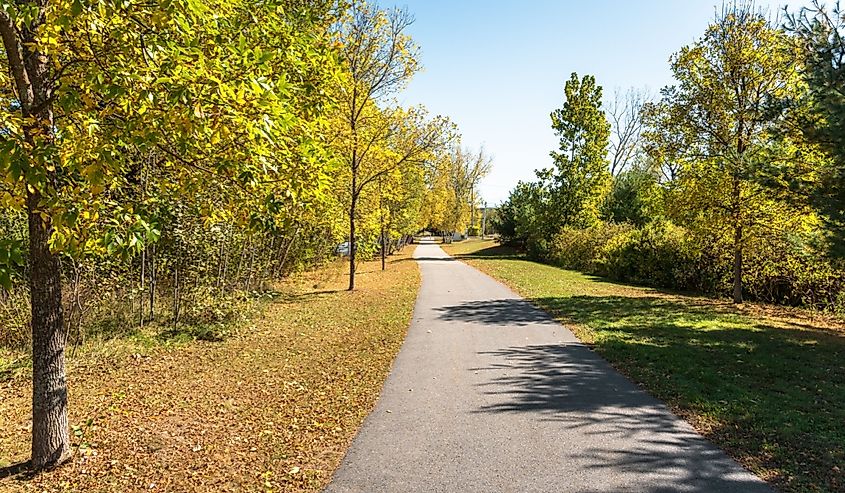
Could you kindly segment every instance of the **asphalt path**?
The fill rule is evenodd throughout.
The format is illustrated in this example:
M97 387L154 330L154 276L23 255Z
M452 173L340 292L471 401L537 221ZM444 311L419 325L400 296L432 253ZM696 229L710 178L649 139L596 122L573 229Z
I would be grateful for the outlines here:
M409 332L374 411L365 421L326 493L461 492L558 492L588 493L611 492L761 492L772 493L769 487L699 435L661 403L622 376L560 324L498 282L462 262L454 260L435 244L420 244L414 254L422 269L422 283Z

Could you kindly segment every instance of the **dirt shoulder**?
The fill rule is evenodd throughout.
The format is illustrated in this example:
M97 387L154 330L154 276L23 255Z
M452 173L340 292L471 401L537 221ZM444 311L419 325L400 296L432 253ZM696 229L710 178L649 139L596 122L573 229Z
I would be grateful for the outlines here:
M351 294L343 290L345 280L339 270L306 274L284 289L284 294L268 306L263 316L230 340L214 343L195 342L172 348L156 348L98 363L91 354L70 365L70 414L75 454L73 461L57 470L31 479L13 476L0 480L1 491L318 491L328 482L360 424L374 405L408 327L419 284L417 263L410 261L411 248L392 258L385 273L376 262L364 264L359 271L359 289ZM28 458L30 382L24 376L0 383L0 460L12 464Z

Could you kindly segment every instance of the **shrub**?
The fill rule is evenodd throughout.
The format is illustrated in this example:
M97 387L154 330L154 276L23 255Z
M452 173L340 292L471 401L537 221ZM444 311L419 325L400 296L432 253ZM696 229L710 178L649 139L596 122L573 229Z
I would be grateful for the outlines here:
M554 265L605 277L618 281L678 290L693 290L710 294L729 295L731 291L733 257L729 240L716 236L703 236L667 221L653 221L639 228L626 224L601 224L586 229L564 228L550 241L529 241L529 254ZM797 306L801 305L840 313L845 312L845 267L825 256L824 249L808 238L793 233L786 235L770 234L763 238L757 238L746 245L743 275L743 289L747 299Z
M667 221L651 222L642 228L630 230L627 234L617 235L601 249L601 254L596 261L595 273L617 280L666 288L681 289L689 289L694 287L696 276L696 261L697 253L688 240L689 235L686 230Z
M564 228L557 234L549 246L548 261L553 264L565 268L579 270L591 273L602 274L601 263L603 250L609 244L620 241L619 238L624 237L634 230L633 226L626 224L602 223L593 227L584 229Z
M765 301L795 306L803 305L825 310L842 311L845 291L845 268L824 255L825 248L814 243L814 238L796 234L789 234L782 237L776 237L751 245L745 268L745 288L750 298Z

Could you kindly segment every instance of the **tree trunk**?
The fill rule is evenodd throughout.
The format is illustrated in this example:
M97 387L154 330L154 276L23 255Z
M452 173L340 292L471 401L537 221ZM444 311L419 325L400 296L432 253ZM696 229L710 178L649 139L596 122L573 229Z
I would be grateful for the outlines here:
M733 275L733 302L738 304L743 302L742 291L743 250L743 230L741 212L741 193L739 179L734 177L733 189L734 229L734 252Z
M58 465L69 456L70 449L67 410L67 389L65 367L65 348L66 338L62 306L61 265L58 255L50 251L48 242L52 233L51 221L42 219L39 209L40 196L36 193L28 195L27 202L29 228L30 292L31 298L33 370L32 443L32 467L38 470Z
M173 312L174 324L175 325L179 323L180 309L179 276L179 269L177 264L175 269L174 276Z
M383 272L386 268L386 246L385 229L382 221L381 230L381 268Z
M470 231L468 231L467 238L474 231L475 223L475 215L474 188L470 187L470 208L471 216L470 227Z
M355 278L357 246L355 226L355 222L358 194L357 186L358 172L358 159L357 146L358 148L357 121L358 110L357 101L357 93L358 87L356 84L353 88L350 121L350 126L352 137L351 170L351 197L349 213L350 226L349 241L349 283L348 290L351 291L355 289Z
M269 246L265 246L265 256L262 267L262 277L261 281L262 285L261 289L263 289L264 285L268 281L273 278L275 264L274 264L277 239L277 235L272 235L270 238L270 242ZM282 243L282 239L278 238L279 245Z
M216 283L216 290L221 293L222 279L223 266L224 264L225 240L221 237L219 244L218 261L218 269Z
M151 246L151 250L149 271L149 306L150 304L149 318L152 322L155 318L155 306L154 308L156 285L157 281L156 274L156 265L155 261L156 257L156 247L154 242Z
M249 265L247 273L247 278L245 284L245 291L249 291L250 289L253 277L255 258L255 246L251 235L250 234L249 248L250 252L250 256Z
M141 251L140 262L140 281L139 304L139 324L140 328L143 328L144 322L144 316L145 308L144 304L145 300L145 287L146 269L145 271L146 263L146 247Z
M227 290L228 282L227 282L229 259L231 255L230 253L231 239L231 230L228 231L228 236L224 239L224 243L222 257L222 271L220 283L220 292L222 293Z
M233 287L237 283L241 283L241 278L243 266L246 256L248 245L248 241L243 241L241 245L241 252L237 267L236 274L233 280ZM249 236L250 241L252 236Z
M386 271L386 252L387 242L385 234L385 219L383 203L382 181L379 177L378 183L380 226L380 242L381 270Z
M290 252L300 230L298 226L294 232L287 244L285 248L284 253L281 259L278 270L278 277L282 276L284 272L284 268Z
M38 0L32 4L38 10L30 22L18 28L6 10L0 11L0 33L9 70L15 82L16 94L25 123L24 138L33 151L28 165L44 175L25 197L28 218L31 310L33 383L32 430L32 467L37 470L48 468L59 464L69 456L70 445L67 412L67 391L64 359L66 340L62 302L61 264L57 254L50 251L49 241L53 231L49 211L42 210L42 193L54 186L58 164L54 160L55 130L52 107L53 87L52 62L47 55L39 51L39 31L46 20L47 0Z
M354 122L352 126L353 136L352 165L351 168L352 172L351 183L351 199L349 213L350 226L349 245L349 261L350 267L348 291L352 291L355 287L355 280L357 248L356 233L355 229L356 223L356 214L358 194L357 185L358 172L357 149L357 135Z
M355 220L357 201L357 195L353 192L349 211L350 225L349 248L349 283L348 290L352 291L355 287L356 257L357 243L355 237ZM356 183L356 174L353 173L352 181L354 190Z
M738 304L743 302L742 289L743 252L742 243L743 229L741 224L737 224L735 227L734 250L734 257L733 274L734 278L733 285L733 301Z

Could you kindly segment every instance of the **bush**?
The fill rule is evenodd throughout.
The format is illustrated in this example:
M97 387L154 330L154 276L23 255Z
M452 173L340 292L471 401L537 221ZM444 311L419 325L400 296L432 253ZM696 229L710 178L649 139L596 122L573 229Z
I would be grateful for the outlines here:
M524 249L528 257L534 260L553 263L550 256L551 248L551 242L544 237L539 235L532 235L527 238L525 242Z
M550 263L564 268L578 270L596 274L604 275L600 265L602 261L603 251L608 245L617 242L634 230L633 226L622 224L602 223L596 226L587 229L563 228L556 236L548 247L547 259Z
M693 290L710 294L727 295L731 294L733 256L728 239L712 236L702 236L667 221L654 221L638 228L628 224L601 224L586 229L564 228L550 241L532 239L528 244L529 255L557 266L606 277L613 280L676 290ZM824 248L814 244L813 239L794 234L785 236L772 234L746 244L743 277L743 290L747 299L796 306L806 306L840 313L845 312L845 267L824 256Z
M834 311L842 311L845 306L845 268L824 255L825 247L815 244L813 238L797 234L790 234L784 237L777 237L751 245L747 256L744 273L744 287L750 298L765 301L794 306L804 305L819 309Z
M665 288L682 289L691 289L696 287L696 261L698 254L688 240L690 234L684 229L666 221L659 221L614 237L606 243L596 261L595 273L620 281Z

